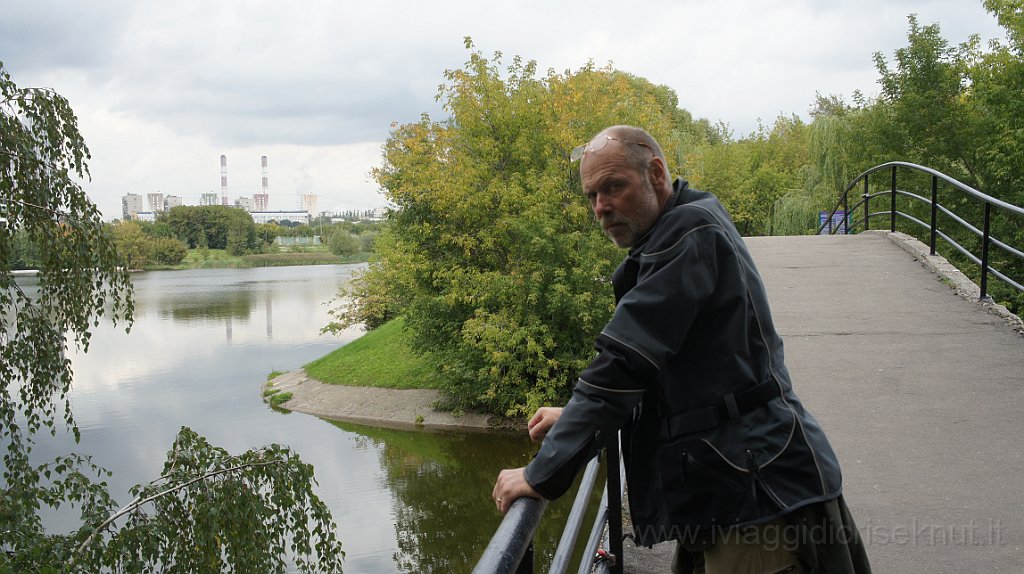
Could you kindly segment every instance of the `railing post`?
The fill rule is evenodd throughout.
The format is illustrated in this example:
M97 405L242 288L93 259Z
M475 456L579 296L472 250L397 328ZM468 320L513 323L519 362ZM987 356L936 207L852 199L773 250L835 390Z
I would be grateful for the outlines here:
M850 216L848 206L848 193L844 193L842 198L843 212L843 218L841 226L841 234L849 234L849 220Z
M870 197L869 190L869 184L868 177L866 174L864 177L864 191L863 195L864 201L864 229L869 231L869 216L870 218L869 201Z
M523 556L516 570L515 574L534 574L534 569L535 553L533 540L532 539L525 551Z
M623 574L623 550L621 485L618 436L614 436L605 449L607 472L608 511L609 545L609 550L614 557L614 561L611 567L611 572L618 574Z
M987 294L987 281L989 254L990 232L990 220L991 204L986 201L984 213L983 232L982 257L981 266L980 299L983 301L992 299Z
M897 180L897 166L893 165L891 169L891 198L890 221L890 232L896 232L896 202Z
M936 255L937 214L937 190L938 178L936 175L932 175L931 182L931 191L930 236L930 255Z

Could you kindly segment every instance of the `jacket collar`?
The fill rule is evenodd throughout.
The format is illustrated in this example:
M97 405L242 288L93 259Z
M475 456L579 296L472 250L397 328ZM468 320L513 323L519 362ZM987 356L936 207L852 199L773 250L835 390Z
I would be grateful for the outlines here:
M634 245L629 248L629 254L632 254L642 248L646 243L654 230L658 227L666 213L679 206L691 201L688 182L682 179L676 179L673 183L673 189L666 201L658 218L651 227Z

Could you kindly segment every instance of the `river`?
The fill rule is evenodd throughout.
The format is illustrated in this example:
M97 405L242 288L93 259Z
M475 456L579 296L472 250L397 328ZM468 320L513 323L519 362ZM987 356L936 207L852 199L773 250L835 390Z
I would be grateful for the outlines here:
M319 494L331 508L346 555L344 569L351 573L438 572L470 571L500 520L489 497L498 469L528 462L532 445L522 437L501 434L386 430L331 422L303 414L274 411L262 402L259 391L269 372L294 370L359 336L358 328L333 336L318 333L329 320L326 304L359 265L321 266L150 272L135 274L135 322L129 334L105 321L95 330L88 354L74 354L73 411L82 434L77 448L68 433L42 441L33 455L40 460L73 450L92 455L94 462L115 473L108 481L116 501L126 503L130 486L157 478L179 427L187 426L234 454L271 443L287 444L314 466ZM567 510L564 503L549 507L538 550L542 555L558 535L558 522ZM51 528L60 529L75 525L76 513L47 517Z

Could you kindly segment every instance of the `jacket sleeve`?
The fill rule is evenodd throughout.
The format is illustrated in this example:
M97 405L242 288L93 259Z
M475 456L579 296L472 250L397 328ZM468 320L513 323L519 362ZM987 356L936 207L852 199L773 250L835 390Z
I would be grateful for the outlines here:
M581 380L577 384L559 419L546 436L537 455L525 469L525 479L540 495L549 500L558 498L568 490L576 475L589 459L604 445L604 441L613 439L617 430L628 420L632 410L642 397L642 391L611 391L595 387Z
M667 358L678 350L700 308L714 290L717 278L714 254L714 238L709 243L705 235L716 235L717 226L709 225L687 231L679 230L658 241L653 241L642 255L636 285L622 297L610 321L595 343L598 355L582 374L561 416L546 437L538 454L526 468L525 479L540 494L549 500L563 495L583 465L625 424L646 390L654 388L659 373Z

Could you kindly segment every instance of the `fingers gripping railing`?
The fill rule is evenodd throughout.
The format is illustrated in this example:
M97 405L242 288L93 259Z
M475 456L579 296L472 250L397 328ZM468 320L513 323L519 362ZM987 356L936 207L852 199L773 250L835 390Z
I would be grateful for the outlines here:
M513 503L474 569L474 574L530 574L534 573L533 538L548 501L521 497ZM622 573L622 540L621 511L622 484L620 478L621 459L617 441L604 450L608 476L601 502L587 543L581 554L579 573L589 572L596 564L598 571ZM549 569L550 574L563 574L569 567L598 474L601 456L599 452L587 465ZM607 540L608 553L598 560L594 558L603 539Z
M1024 228L1024 209L983 193L959 181L933 169L908 162L893 161L873 167L856 177L843 191L838 201L818 229L819 235L827 229L830 234L843 229L848 234L850 228L862 223L865 230L870 229L871 218L888 215L889 231L896 231L897 216L927 230L930 254L935 256L937 239L941 238L960 254L980 267L980 299L989 300L988 275L993 275L1017 291L1024 292L1023 277L1011 278L1012 271L1005 269L1001 270L992 266L990 248L994 246L1018 262L1011 266L1020 272L1024 267L1024 251L994 237L992 231L993 207L999 208L1002 217L1013 218L1017 225L1010 225L1010 229ZM940 181L964 196L983 202L983 212L980 229L938 202L938 192ZM898 188L898 172L900 168L930 175L931 185L929 198ZM939 229L938 221L939 212L980 240L980 254L975 254L953 238L953 232L947 233ZM910 214L897 210L897 195L929 205L930 222L926 223ZM888 190L870 193L869 178L873 173L890 170ZM890 197L889 210L874 213L870 211L870 199L886 195ZM860 200L851 207L849 203L851 191L861 182L864 188ZM856 211L863 204L863 219L851 222L849 218L852 210ZM844 224L839 228L834 225L833 218L841 207L843 211Z

